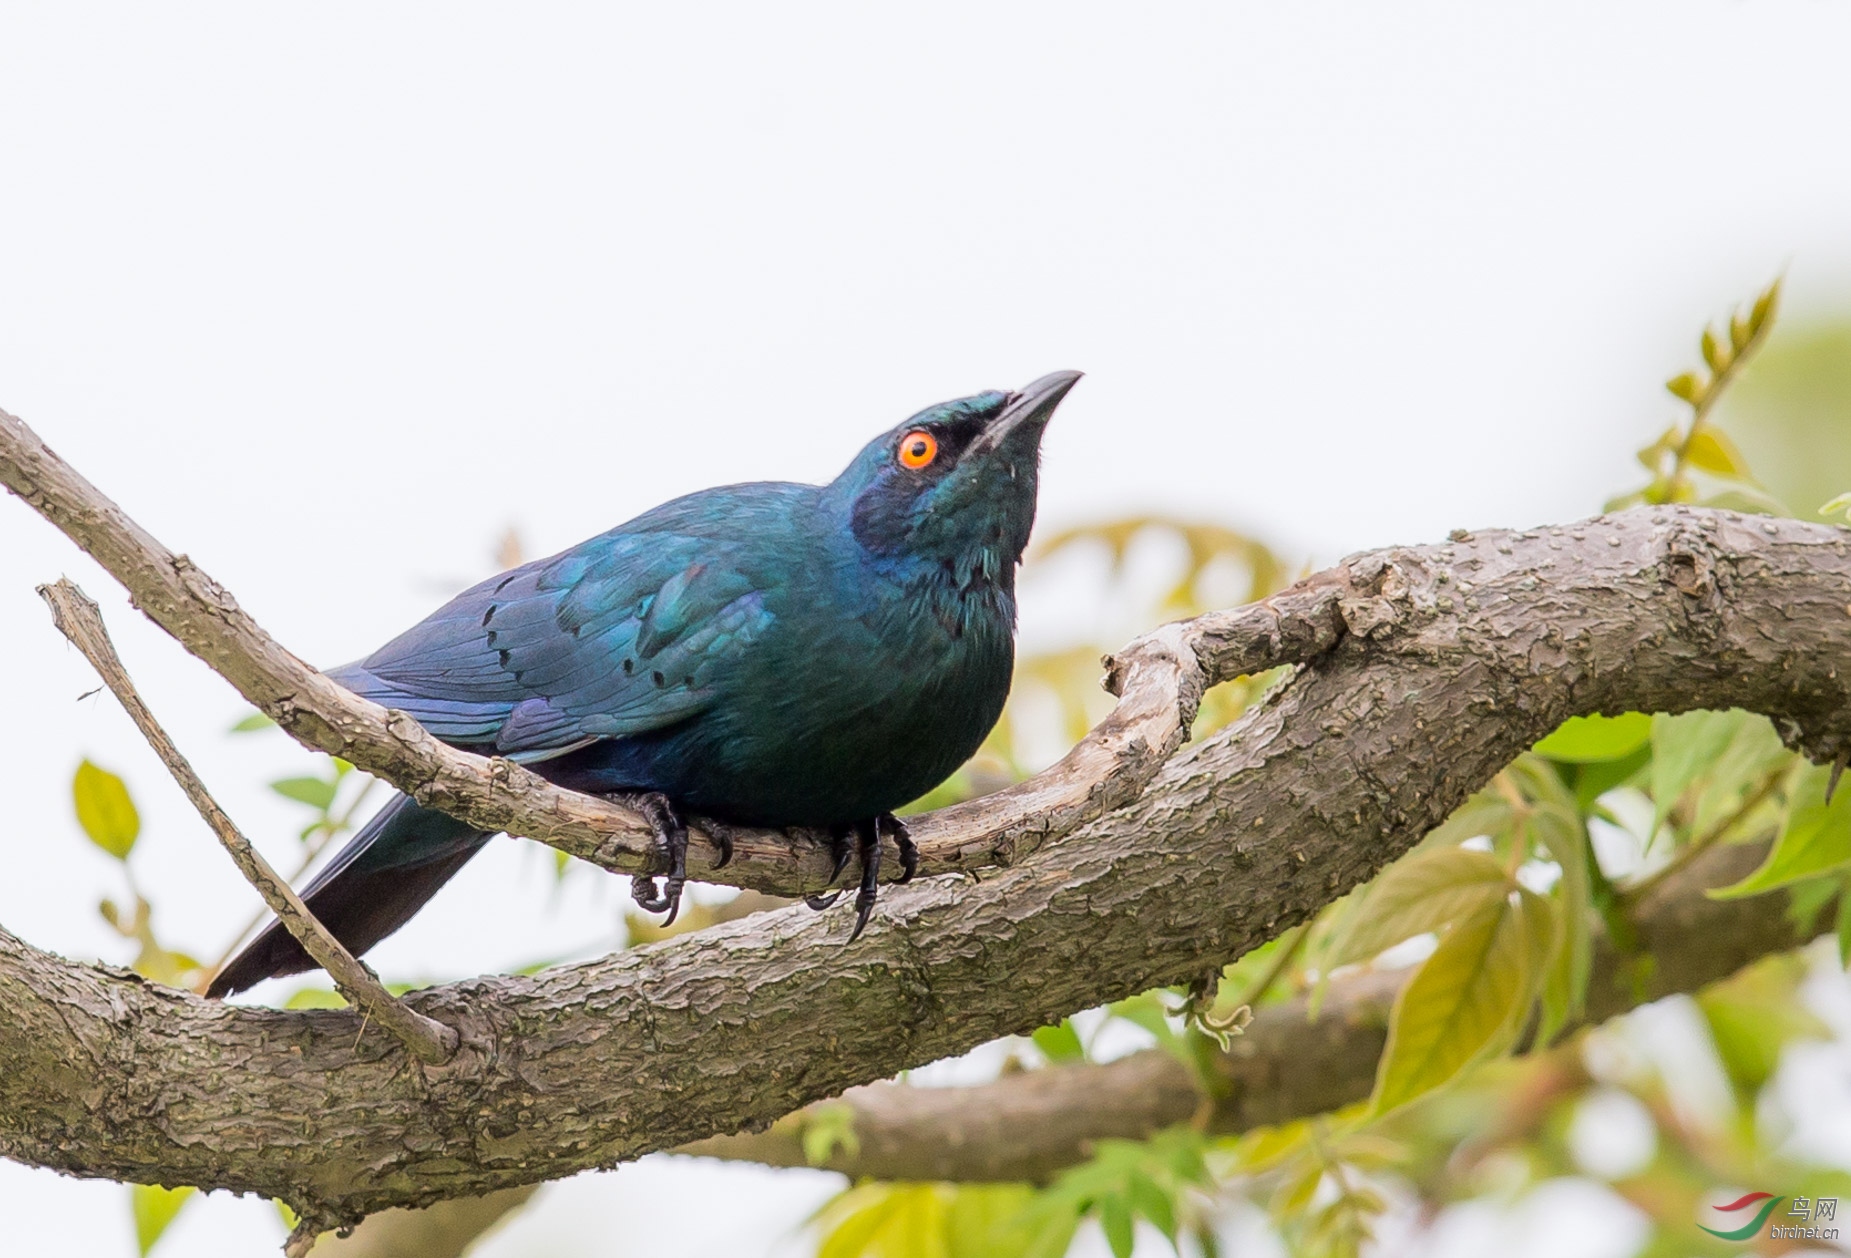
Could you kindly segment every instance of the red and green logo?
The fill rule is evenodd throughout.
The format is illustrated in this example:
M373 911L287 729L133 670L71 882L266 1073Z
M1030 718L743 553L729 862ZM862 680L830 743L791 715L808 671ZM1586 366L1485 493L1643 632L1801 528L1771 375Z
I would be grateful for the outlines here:
M1752 1192L1732 1202L1712 1207L1717 1214L1735 1214L1753 1209L1754 1213L1750 1221L1733 1230L1720 1230L1699 1224L1702 1230L1718 1238L1731 1241L1746 1240L1758 1234L1773 1211L1786 1199L1764 1192Z

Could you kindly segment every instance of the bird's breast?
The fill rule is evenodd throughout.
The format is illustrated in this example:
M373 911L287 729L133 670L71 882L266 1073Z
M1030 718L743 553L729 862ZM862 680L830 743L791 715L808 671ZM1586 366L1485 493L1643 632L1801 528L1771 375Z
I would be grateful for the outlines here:
M998 718L1008 693L1013 665L1013 596L1008 588L941 587L890 587L850 603L821 599L780 608L775 629L757 642L712 708L656 742L649 750L654 785L699 811L754 824L840 825L901 807L939 784L976 751Z

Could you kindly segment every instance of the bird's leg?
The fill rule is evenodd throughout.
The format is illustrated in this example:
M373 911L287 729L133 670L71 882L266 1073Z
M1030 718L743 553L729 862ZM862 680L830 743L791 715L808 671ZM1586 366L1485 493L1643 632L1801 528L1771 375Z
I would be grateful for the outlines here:
M661 895L656 894L656 874L636 874L632 880L632 896L638 906L648 912L666 912L667 916L660 926L665 928L673 923L678 913L681 896L687 879L686 862L688 839L686 827L670 799L660 792L645 792L621 797L649 820L655 832L656 852L666 866Z
M847 942L853 943L862 932L870 918L878 897L878 880L881 861L881 821L878 817L856 825L862 869L860 884L855 900L856 924Z
M831 827L830 833L832 854L834 863L831 875L825 886L832 886L846 867L850 856L849 827ZM803 901L813 910L820 911L831 907L839 898L841 891L832 891L826 896L816 893L806 894Z
M895 840L900 855L902 874L898 882L902 884L910 882L916 874L919 866L919 850L912 838L908 826L891 812L877 817L876 824Z

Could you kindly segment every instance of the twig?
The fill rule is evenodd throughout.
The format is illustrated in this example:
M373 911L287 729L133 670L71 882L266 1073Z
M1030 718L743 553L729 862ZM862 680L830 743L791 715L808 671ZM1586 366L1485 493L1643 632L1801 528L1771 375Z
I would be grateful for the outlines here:
M302 858L287 880L292 887L303 877L332 839L349 828L354 814L379 780L368 777L355 797L332 824L320 826L320 836L307 843ZM231 942L212 964L203 968L195 991L203 994L214 975L228 964L236 954L240 943L267 919L268 913L259 909L232 938Z
M253 847L216 802L143 701L113 647L96 604L66 578L37 589L51 610L56 627L85 655L243 873L298 942L329 975L346 998L397 1036L419 1060L439 1064L453 1056L460 1040L456 1030L412 1010L386 990L371 970L355 958L313 915L298 896Z

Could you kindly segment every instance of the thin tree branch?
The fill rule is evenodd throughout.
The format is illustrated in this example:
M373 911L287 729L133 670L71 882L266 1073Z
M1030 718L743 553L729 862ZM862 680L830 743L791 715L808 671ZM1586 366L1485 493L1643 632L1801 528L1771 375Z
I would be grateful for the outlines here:
M817 1166L849 1175L894 1180L1041 1181L1085 1159L1100 1139L1146 1139L1168 1126L1188 1122L1222 1135L1338 1110L1370 1095L1393 1004L1410 971L1363 971L1333 983L1317 1019L1304 998L1259 1008L1244 1034L1213 1059L1214 1086L1204 1092L1201 1076L1165 1050L1149 1049L1104 1064L1076 1064L1006 1075L983 1085L949 1088L874 1083L798 1111L760 1132L711 1138L679 1147L676 1153L793 1167ZM1785 894L1730 900L1710 900L1705 891L1735 882L1762 862L1768 842L1710 849L1643 900L1631 920L1649 950L1621 954L1604 933L1597 934L1584 1027L1669 995L1694 991L1768 955L1800 946L1816 934L1789 919ZM838 1145L821 1164L808 1161L802 1135L820 1109L849 1106L853 1145Z
M193 768L155 719L120 661L95 603L66 578L37 589L50 609L56 626L90 662L241 871L295 939L330 976L344 997L402 1042L418 1059L435 1065L451 1058L460 1040L455 1030L410 1009L386 990L372 970L354 957L321 923L245 837L209 793Z
M607 869L635 874L655 869L654 830L641 815L619 803L558 788L504 758L487 759L443 745L403 712L388 711L343 689L284 649L242 610L230 594L184 556L173 554L57 455L20 419L0 410L0 482L69 536L123 584L137 606L298 740L382 777L423 803L489 830L523 834ZM1056 765L1018 786L909 821L920 850L919 874L965 872L1017 862L1041 846L1135 798L1186 738L1204 688L1221 680L1311 658L1332 645L1343 631L1333 589L1314 584L1261 604L1162 629L1129 646L1110 661L1109 687L1121 699L1112 713ZM832 873L831 847L821 834L727 828L735 856L722 871L711 825L691 826L688 871L695 877L789 897L818 889ZM902 870L896 849L883 864L892 879Z

